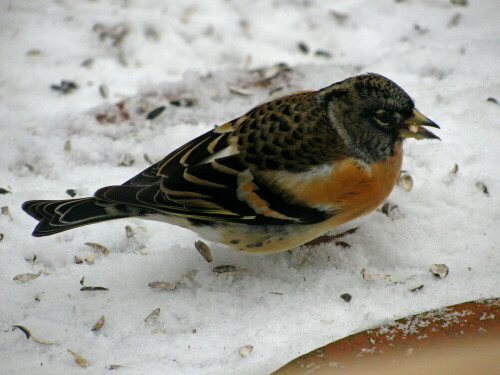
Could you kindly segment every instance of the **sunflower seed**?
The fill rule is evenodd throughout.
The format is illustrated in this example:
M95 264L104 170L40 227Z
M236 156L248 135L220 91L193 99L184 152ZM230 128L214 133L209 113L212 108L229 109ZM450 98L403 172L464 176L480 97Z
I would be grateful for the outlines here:
M83 261L79 256L75 255L74 258L74 262L77 264L83 264Z
M200 240L195 242L195 247L207 262L212 262L213 260L210 249L203 241Z
M161 115L161 114L166 108L165 106L161 106L151 111L147 114L146 119L151 120L152 120Z
M99 319L94 325L91 330L92 331L97 331L101 329L105 322L105 317L104 315L99 318Z

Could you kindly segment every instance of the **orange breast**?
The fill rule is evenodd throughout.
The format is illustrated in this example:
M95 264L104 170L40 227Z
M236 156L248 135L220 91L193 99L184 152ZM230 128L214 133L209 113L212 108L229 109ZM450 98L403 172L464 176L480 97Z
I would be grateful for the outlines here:
M346 159L338 162L326 173L318 173L300 176L296 175L282 176L281 186L288 186L287 190L298 200L314 207L327 210L331 209L336 211L334 218L335 226L370 212L379 206L389 195L397 181L402 163L402 146L400 141L396 146L393 156L382 162L372 163L368 169L352 159Z

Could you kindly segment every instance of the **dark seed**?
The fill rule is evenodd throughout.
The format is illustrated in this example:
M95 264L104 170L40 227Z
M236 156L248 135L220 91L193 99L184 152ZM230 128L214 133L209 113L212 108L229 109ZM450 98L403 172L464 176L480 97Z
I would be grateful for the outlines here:
M8 190L0 187L0 194L8 194L12 192Z
M345 302L349 303L351 301L352 297L349 293L344 293L340 296Z
M489 191L487 187L483 182L479 181L477 182L476 183L476 187L480 189L486 196L489 196Z
M305 54L307 54L309 51L309 47L303 42L299 42L297 46L300 51Z
M496 98L492 97L488 97L487 100L487 101L495 104L499 104L498 100Z
M70 197L75 197L77 195L76 190L72 189L67 189L66 192Z
M331 58L331 53L328 51L319 49L315 51L315 56L329 58Z
M145 117L149 120L151 120L159 116L166 108L165 106L161 106L157 108L148 113L149 114Z
M423 289L424 285L422 284L414 288L410 289L411 292L415 292L419 290Z

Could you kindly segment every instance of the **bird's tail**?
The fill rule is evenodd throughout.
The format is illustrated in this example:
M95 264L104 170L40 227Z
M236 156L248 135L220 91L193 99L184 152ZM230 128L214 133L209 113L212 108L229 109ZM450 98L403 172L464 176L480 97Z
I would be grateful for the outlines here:
M88 198L61 200L35 200L25 202L22 206L23 210L33 217L39 222L31 235L38 237L52 235L67 230L94 223L133 216L129 213L119 210L113 205L109 205L93 197Z

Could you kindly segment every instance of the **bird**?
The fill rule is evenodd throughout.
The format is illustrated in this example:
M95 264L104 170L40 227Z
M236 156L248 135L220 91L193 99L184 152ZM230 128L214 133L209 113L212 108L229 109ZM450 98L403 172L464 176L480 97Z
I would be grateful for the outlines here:
M39 222L31 235L38 237L47 236L89 224L129 217L160 221L190 229L205 239L225 245L236 251L265 254L289 250L304 244L343 224L375 210L390 194L399 177L403 156L403 140L408 139L441 139L425 127L440 128L437 124L419 112L408 94L394 82L377 73L366 73L345 79L318 90L296 92L258 105L240 117L216 127L181 146L125 183L101 188L91 197L62 200L34 200L25 202L21 208Z

